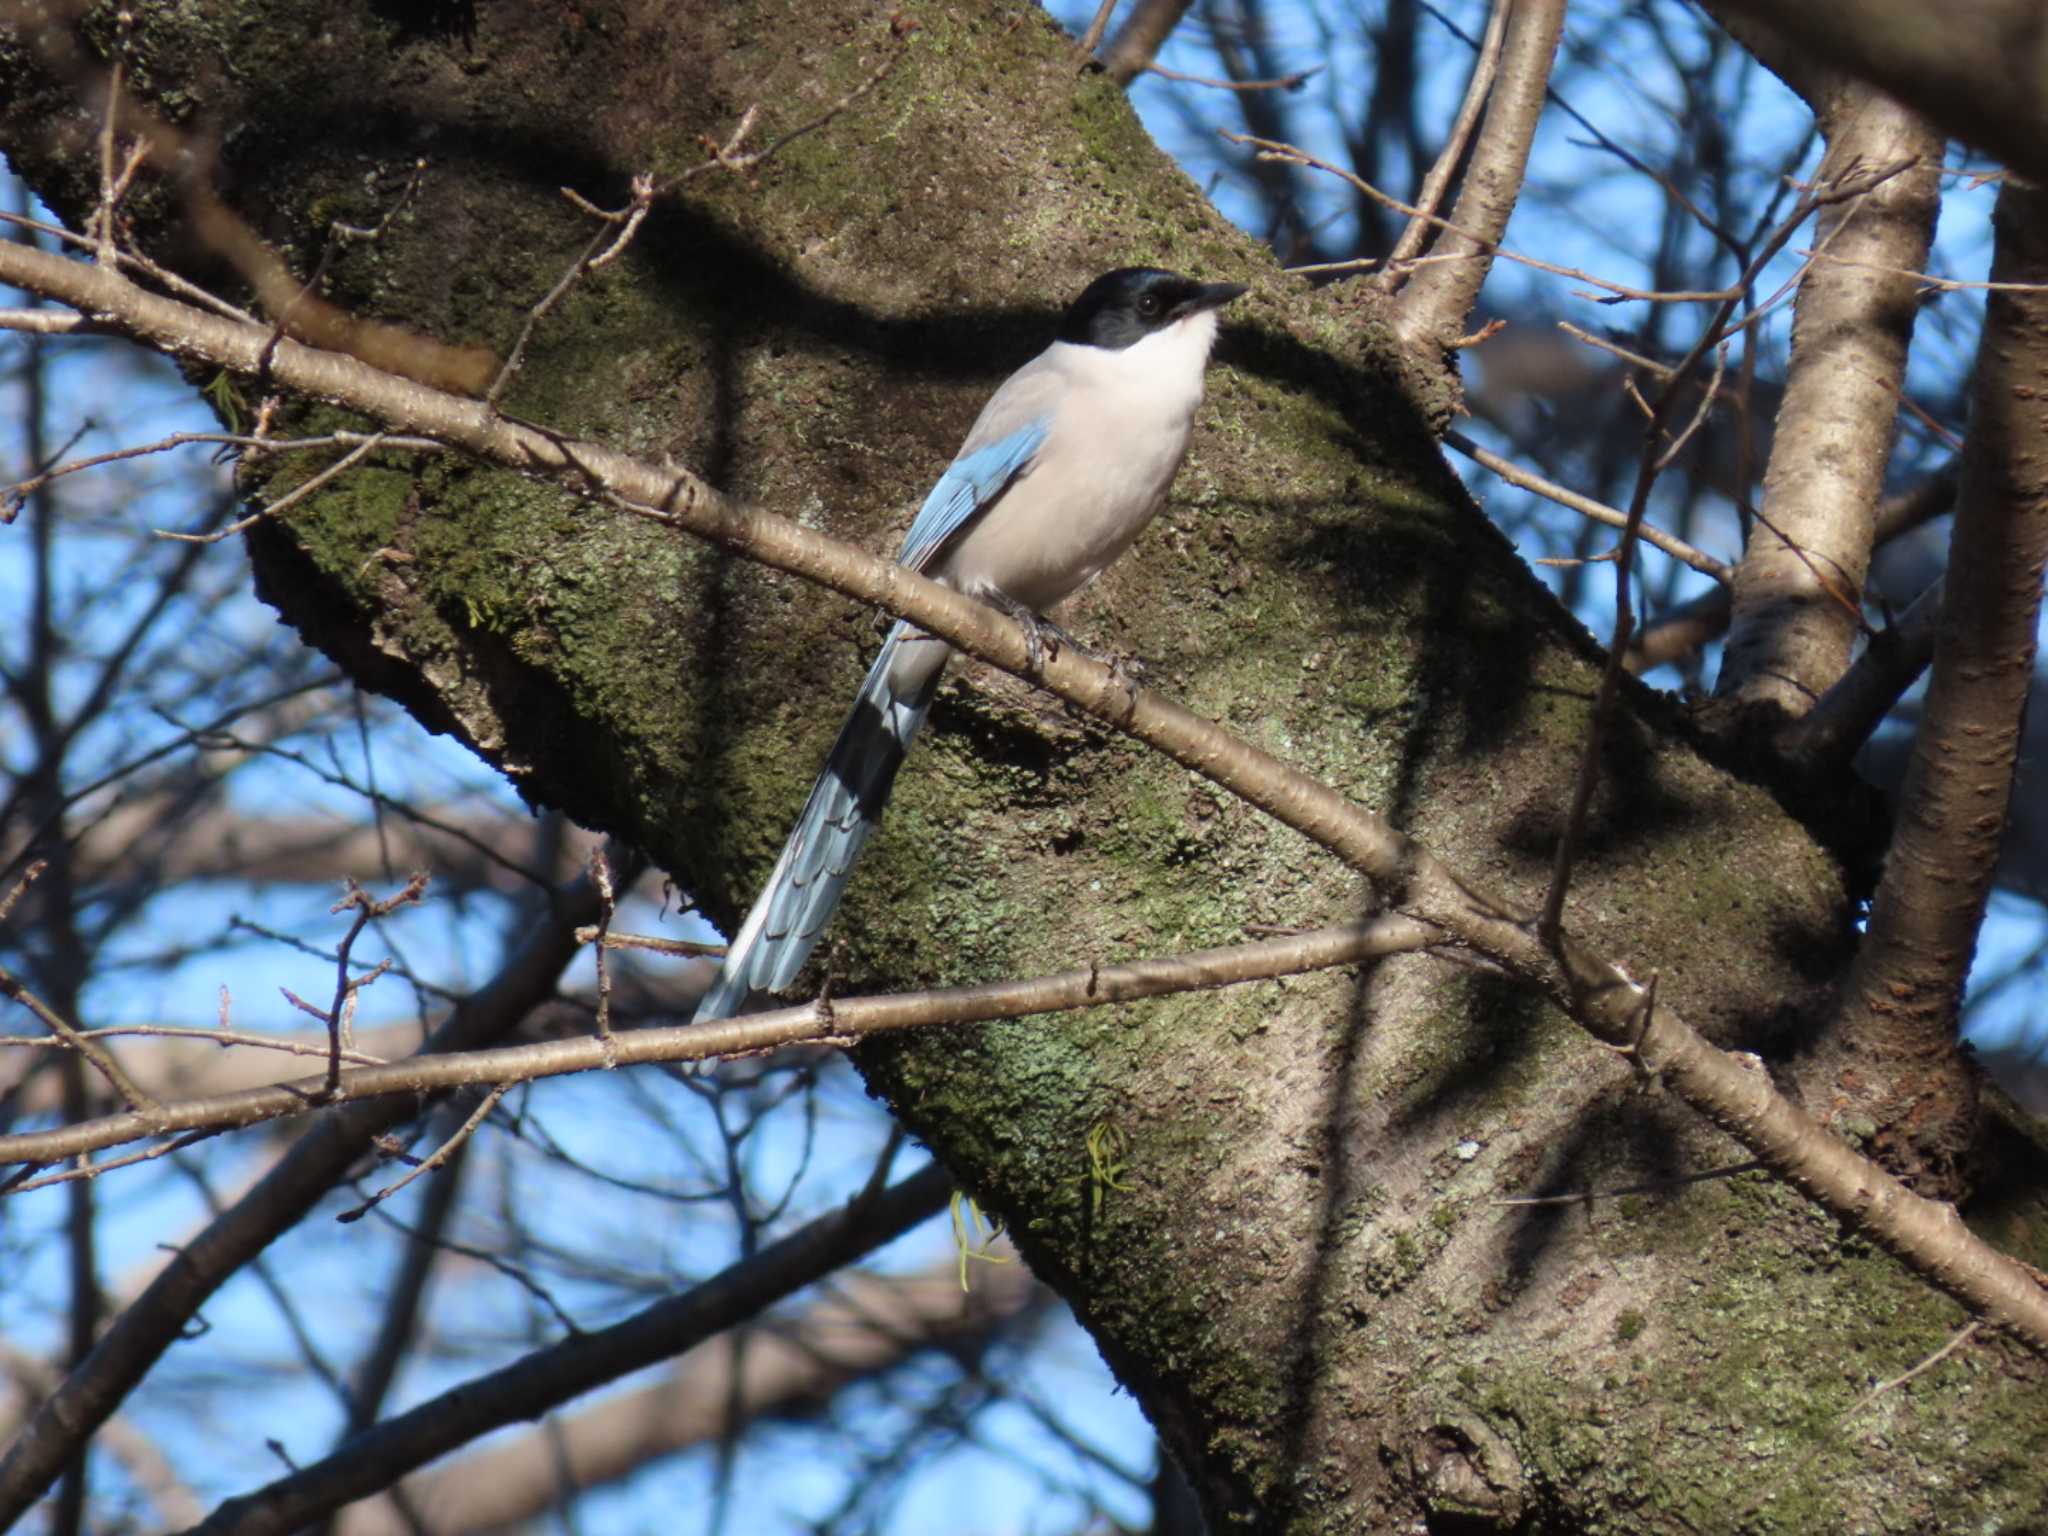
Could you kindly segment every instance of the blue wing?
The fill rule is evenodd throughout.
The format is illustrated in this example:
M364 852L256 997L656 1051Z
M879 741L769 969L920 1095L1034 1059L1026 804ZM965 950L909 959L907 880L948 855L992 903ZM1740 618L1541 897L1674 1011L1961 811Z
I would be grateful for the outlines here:
M908 532L897 562L919 570L952 536L1003 492L1015 477L1026 470L1047 435L1051 420L1042 417L956 458L931 491Z

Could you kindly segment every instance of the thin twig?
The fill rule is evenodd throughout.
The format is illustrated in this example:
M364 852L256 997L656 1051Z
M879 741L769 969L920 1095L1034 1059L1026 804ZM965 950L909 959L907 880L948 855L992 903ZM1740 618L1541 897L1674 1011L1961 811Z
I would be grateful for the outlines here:
M308 478L276 501L268 503L256 512L212 532L197 534L161 529L154 530L157 537L171 541L201 544L217 543L242 532L260 522L280 515L299 502L335 479L380 447L392 446L391 440L383 433L374 433L363 439L340 459Z
M0 1196L23 1194L49 1187L94 1179L108 1173L154 1161L220 1134L217 1129L199 1128L167 1141L105 1161L97 1161L82 1157L76 1167L36 1177L23 1177L46 1164L32 1163L0 1186Z
M1943 1345L1910 1369L1870 1390L1844 1413L1843 1420L1851 1418L1873 1404L1884 1395L1908 1384L1935 1367L1971 1340L1983 1327L1982 1322L1973 1320L1964 1326Z
M1626 528L1627 515L1524 468L1482 447L1455 429L1444 432L1443 442L1506 481L1576 511L1593 520L1612 527ZM1642 538L1657 549L1725 585L1732 577L1732 567L1646 522L1641 531Z
M242 1047L298 1056L326 1056L330 1049L325 1043L315 1044L306 1040L223 1029L166 1025L119 1025L78 1031L80 1039L155 1038L190 1040L226 1048ZM0 1049L48 1050L66 1048L67 1042L42 1037L0 1036ZM388 1063L391 1058L355 1050L344 1050L343 1058L353 1065L380 1065ZM318 1010L308 1008L318 1018Z
M484 402L494 409L520 369L529 343L539 324L584 278L616 261L641 229L655 199L714 167L741 174L755 169L791 143L832 121L884 81L897 65L904 50L899 46L873 71L824 112L757 151L746 151L743 146L760 118L759 104L747 106L725 143L706 139L709 159L661 181L646 172L633 177L629 202L623 209L603 210L570 188L561 188L561 194L582 212L615 227L598 231L550 290L527 311L515 344L485 391Z
M897 45L880 65L823 112L757 150L743 153L718 150L713 160L680 173L663 184L662 190L666 191L718 165L735 172L752 170L772 158L790 144L826 126L882 84L895 69L905 53L904 40L918 28L915 22L898 16L891 24Z
M378 1191L358 1206L338 1214L335 1219L343 1224L358 1221L385 1200L398 1193L418 1178L443 1166L468 1141L510 1089L511 1084L498 1084L490 1089L464 1123L431 1154L393 1183Z
M2025 282L1966 280L1937 277L1924 271L1862 260L1829 255L1819 250L1803 250L1795 253L1813 259L1824 260L1834 264L1914 279L1924 291L2006 293L2026 294L2048 292L2048 284Z
M1719 394L1726 367L1726 345L1717 345L1714 349L1715 367L1690 420L1683 429L1672 438L1656 465L1659 473L1671 465L1708 417Z
M117 23L121 44L109 71L99 139L100 197L90 220L96 264L111 268L115 261L114 219L117 202L115 179L116 128L126 56L126 45L132 22L131 14L124 10L117 14Z
M28 864L17 881L0 902L0 925L8 920L16 906L29 887L49 867L46 859L35 859Z
M599 229L547 294L528 309L515 342L483 398L486 405L495 408L509 384L522 367L527 346L539 324L585 276L616 259L637 232L652 204L655 189L652 177L643 173L632 178L631 200L625 210L600 210L569 188L561 188L562 195L583 212L616 226L616 231ZM744 134L756 109L750 107L741 121L739 132Z
M590 925L577 930L578 943L599 943L603 949L637 949L679 957L721 957L727 953L727 945L679 940L667 937L605 931L601 933L598 925Z
M1282 91L1296 91L1308 80L1322 72L1324 66L1318 65L1291 72L1277 78L1236 81L1187 73L1154 63L1146 64L1144 71L1172 81L1237 92Z
M1567 321L1556 321L1556 328L1587 345L1606 352L1635 367L1663 380L1668 380L1674 372L1670 366L1646 355L1627 348L1609 338L1598 335Z
M324 1017L330 1041L325 1097L332 1098L339 1086L342 1050L353 1047L352 1023L357 995L389 970L389 959L360 975L350 975L350 959L354 943L369 924L423 898L429 879L424 871L414 873L398 892L382 901L371 897L352 879L345 880L345 895L330 908L330 913L355 912L351 925L336 953L336 982L333 1000Z
M71 1050L88 1062L108 1083L136 1115L146 1122L153 1121L161 1112L161 1104L131 1079L111 1054L89 1039L27 987L10 969L0 965L0 995L20 1003Z
M1765 1169L1765 1164L1751 1160L1690 1174L1660 1179L1625 1186L1538 1197L1498 1197L1487 1202L1495 1206L1524 1206L1531 1207L1588 1204L1596 1200L1661 1192L1702 1182L1727 1178Z
M180 447L203 444L265 452L305 451L329 447L363 446L381 440L383 446L421 452L441 452L443 446L433 439L344 431L303 438L278 439L258 434L180 432L147 444L132 446L58 464L50 469L0 490L0 502L14 509L54 480L104 465L175 450ZM211 542L226 535L213 535L204 541ZM189 541L195 536L171 535Z
M1897 399L1901 406L1932 433L1953 452L1961 454L1965 446L1963 439L1952 429L1937 420L1922 406L1891 380L1879 380L1880 384ZM2035 291L2048 291L2048 287L2035 285ZM2023 285L2007 285L2008 289Z
M1841 1414L1832 1428L1838 1433L1854 1418L1885 1395L1906 1385L1934 1368L1970 1341L1983 1326L1980 1320L1971 1320L1941 1346L1905 1372L1872 1388ZM1797 1459L1768 1481L1751 1499L1741 1512L1742 1518L1752 1514L1788 1483L1800 1475L1810 1463L1834 1442L1825 1437L1816 1441Z
M595 1027L605 1050L605 1069L610 1070L617 1066L615 1045L610 1020L610 1005L612 985L607 940L610 925L616 914L616 899L608 860L601 846L592 850L587 868L598 895L600 915L595 928L595 963L597 979L597 998L595 1010Z
M276 306L270 341L259 358L257 376L268 379L270 361L280 340L292 332L292 321L305 309L326 304L318 294L338 253L354 242L376 243L410 200L423 179L426 160L416 160L410 176L398 195L373 227L354 226L337 219L328 221L327 234L312 270L283 304ZM281 263L277 270L283 275Z

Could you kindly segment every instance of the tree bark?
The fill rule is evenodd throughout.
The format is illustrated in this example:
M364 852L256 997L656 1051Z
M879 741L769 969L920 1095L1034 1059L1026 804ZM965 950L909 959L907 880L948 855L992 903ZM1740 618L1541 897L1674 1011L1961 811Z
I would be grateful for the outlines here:
M1225 336L1192 457L1158 526L1066 616L1069 628L1147 662L1153 683L1339 786L1532 911L1540 904L1598 672L1595 646L1535 581L1445 468L1371 293L1293 290L1151 145L1120 98L1030 6L931 7L906 39L866 4L451 8L407 14L274 2L255 11L130 5L136 89L220 144L222 194L303 276L322 258L329 221L376 225L423 156L424 182L381 239L335 252L327 296L348 309L509 355L525 316L592 235L556 187L617 207L634 173L685 170L759 105L754 148L816 120L900 51L884 83L747 174L709 172L658 203L633 247L539 324L504 406L521 417L680 459L719 486L877 548L889 546L996 380L1044 343L1057 308L1096 270L1139 261L1259 283ZM1185 1465L1216 1529L1729 1528L1750 1499L1779 1530L1847 1528L1874 1508L1915 1529L1992 1528L2048 1505L2048 1415L2040 1366L1991 1342L1891 1399L1883 1435L1839 1418L1869 1386L1924 1359L1960 1325L1960 1310L1762 1175L1664 1183L1738 1160L1732 1142L1635 1082L1627 1065L1503 980L1438 958L1404 957L1356 974L889 1041L859 1053L869 1080L1067 1297ZM640 842L724 925L744 910L822 759L878 633L870 617L782 577L502 475L387 454L250 536L259 589L313 644L503 768L529 798ZM975 666L949 682L812 976L841 989L966 981L1233 941L1252 923L1318 924L1374 904L1351 876L1192 777ZM1766 793L1704 760L1658 697L1627 690L1568 921L1728 1044L1776 1058L1800 1044L1849 948L1855 891L1838 858ZM98 162L77 68L26 47L0 52L0 147L69 215L89 209ZM1975 1211L2015 1253L2048 1265L2038 1144L2011 1136ZM250 495L278 497L315 467L286 455L248 470ZM168 251L179 199L153 188L135 211ZM1530 1207L1501 1198L1642 1185L1626 1198ZM84 54L113 37L88 19Z

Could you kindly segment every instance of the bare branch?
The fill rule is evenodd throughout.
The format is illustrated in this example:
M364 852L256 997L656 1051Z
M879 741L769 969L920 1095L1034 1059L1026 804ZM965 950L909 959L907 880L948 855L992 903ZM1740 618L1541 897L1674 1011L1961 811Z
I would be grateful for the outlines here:
M1293 91L1322 71L1320 66L1315 66L1275 78L1237 81L1185 73L1155 64L1148 64L1145 71L1173 81L1232 91Z
M682 1295L666 1299L606 1329L584 1332L430 1399L358 1436L325 1459L216 1509L201 1528L211 1536L294 1532L396 1482L406 1473L497 1428L535 1418L558 1405L641 1367L688 1351L899 1235L945 1206L952 1179L936 1163L873 1198L861 1198L811 1223Z
M0 308L0 330L42 334L67 334L79 331L88 325L85 317L73 312L43 308Z
M0 516L6 516L51 481L89 469L196 444L270 452L299 451L336 446L359 447L381 443L390 447L430 453L441 451L442 445L430 439L344 432L297 439L278 439L244 434L179 432L151 443L126 447L76 460L70 460L0 490ZM215 542L227 535L219 532L200 542ZM177 538L194 539L188 535L170 535Z
M29 888L48 866L46 860L38 859L30 862L23 870L13 886L9 889L4 898L0 898L0 924L4 924L11 916L14 909Z
M1116 7L1117 0L1100 0L1095 14L1079 41L1078 50L1084 57L1092 54L1101 41Z
M1391 293L1407 278L1403 267L1422 253L1435 229L1432 222L1469 145L1496 79L1509 11L1513 8L1512 0L1494 0L1459 112L1445 138L1444 146L1416 195L1417 211L1387 256L1379 284Z
M462 1150L509 1090L510 1085L502 1084L490 1089L463 1123L432 1153L391 1184L377 1191L363 1203L337 1215L336 1220L346 1224L359 1220L385 1200L398 1193L417 1179L443 1167Z
M592 930L597 978L596 1030L605 1052L604 1066L608 1071L617 1065L610 1015L612 985L608 951L611 925L616 913L616 897L604 848L593 849L588 865L589 875L599 895L599 919ZM578 929L578 938L582 938L586 930Z
M1907 690L1918 680L1933 658L1944 585L1938 578L1914 600L1895 623L1877 632L1845 674L1808 712L1779 735L1779 753L1811 780L1843 770Z
M550 291L528 309L515 342L484 396L486 403L495 407L509 384L523 366L526 350L539 323L566 297L583 278L615 260L639 230L654 201L654 178L644 174L633 177L631 201L626 209L610 212L600 211L566 187L562 193L577 207L615 226L615 230L600 229ZM753 122L754 109L749 109L735 132L730 148L736 153L738 144Z
M135 1084L111 1056L33 992L9 969L0 965L0 995L20 1003L69 1049L90 1064L140 1119L147 1121L159 1111L157 1101Z
M346 895L329 909L332 914L351 909L356 914L336 953L336 983L332 1003L324 1013L314 1012L328 1028L330 1045L324 1095L331 1098L339 1082L342 1052L354 1046L352 1023L356 996L385 973L390 962L382 962L364 974L350 975L350 959L353 946L366 926L404 907L421 901L429 881L425 872L415 872L403 888L392 896L381 900L370 898L352 878L345 881Z
M343 456L292 488L288 493L265 505L256 512L218 529L202 534L158 530L158 538L197 544L212 544L242 533L262 520L279 516L339 477L389 441L384 433L374 433L362 439Z

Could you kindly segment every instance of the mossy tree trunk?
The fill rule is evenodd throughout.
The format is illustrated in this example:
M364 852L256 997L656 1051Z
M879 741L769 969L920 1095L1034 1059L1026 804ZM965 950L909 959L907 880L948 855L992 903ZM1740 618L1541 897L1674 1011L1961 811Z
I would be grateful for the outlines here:
M618 206L634 173L682 170L759 104L758 145L814 118L900 49L885 83L749 175L701 175L657 208L628 254L540 325L507 410L693 467L728 491L885 550L996 379L1042 344L1055 308L1096 270L1139 261L1257 285L1226 332L1191 461L1139 549L1076 604L1069 627L1147 662L1151 682L1379 810L1507 898L1538 904L1596 677L1597 652L1475 509L1434 448L1435 382L1399 363L1368 295L1285 280L1149 142L1120 96L1031 5L905 7L906 40L868 3L353 6L131 4L130 81L158 111L220 142L223 193L303 273L320 258L329 221L376 224L422 156L425 181L383 238L334 255L328 291L343 306L504 351L591 231L556 188ZM1053 1019L905 1037L859 1054L867 1079L1064 1293L1187 1466L1219 1530L1668 1530L2001 1529L2048 1505L2048 1398L2038 1366L1999 1345L1840 1424L1865 1389L1921 1360L1961 1323L1959 1309L1755 1172L1586 1204L1502 1205L1502 1198L1645 1184L1740 1161L1741 1152L1511 983L1446 961L1413 957L1346 974ZM872 617L796 582L500 474L389 457L250 540L259 589L313 644L502 767L529 797L640 843L723 924L744 911L821 759L879 632ZM1232 942L1251 924L1318 924L1370 909L1375 897L1300 838L1004 677L956 668L822 956L842 989L954 983ZM1854 895L1835 858L1767 793L1705 762L1656 698L1633 691L1616 732L1569 920L1728 1044L1786 1059L1847 951ZM4 148L54 204L78 215L94 194L92 123L28 48L0 54ZM2020 1255L2047 1264L2037 1147L2006 1137L1975 1214ZM309 470L284 458L248 486L274 494ZM173 249L174 197L143 206ZM81 35L104 48L115 29L95 11Z

